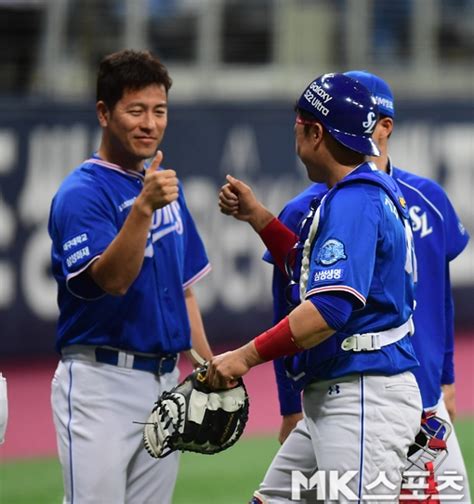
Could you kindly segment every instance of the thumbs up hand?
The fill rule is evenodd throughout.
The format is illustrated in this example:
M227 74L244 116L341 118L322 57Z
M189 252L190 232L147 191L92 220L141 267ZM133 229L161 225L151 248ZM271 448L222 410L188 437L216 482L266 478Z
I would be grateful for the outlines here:
M227 183L221 187L219 194L219 206L222 213L232 216L238 220L249 222L255 209L260 204L249 186L240 180L230 175L226 175Z
M170 169L159 169L163 158L163 154L160 149L146 171L142 190L139 196L143 206L152 212L169 204L177 199L179 194L178 179L175 171Z

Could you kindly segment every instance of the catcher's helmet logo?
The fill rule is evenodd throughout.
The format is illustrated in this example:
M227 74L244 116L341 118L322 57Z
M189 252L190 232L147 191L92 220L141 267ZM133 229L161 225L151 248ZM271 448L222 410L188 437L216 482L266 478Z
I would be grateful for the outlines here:
M322 246L318 253L316 258L316 262L325 266L328 266L333 264L340 260L347 259L347 257L345 253L344 244L340 241L336 239L328 239Z
M375 112L370 111L372 112L368 112L367 116L367 120L362 123L363 127L365 128L364 132L372 134L374 130L376 123L376 116Z

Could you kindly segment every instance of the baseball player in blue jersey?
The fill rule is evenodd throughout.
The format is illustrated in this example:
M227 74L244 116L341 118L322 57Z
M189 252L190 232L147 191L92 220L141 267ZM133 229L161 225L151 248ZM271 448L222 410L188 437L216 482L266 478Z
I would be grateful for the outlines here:
M376 76L366 72L354 71L346 74L362 83L371 91L377 102L381 114L377 122L373 136L381 152L381 156L372 159L379 169L386 172L396 180L407 202L411 218L418 266L418 278L416 296L417 303L414 315L415 334L412 340L421 367L413 370L419 384L425 411L436 411L437 415L447 421L454 419L453 311L451 289L449 278L449 262L459 255L465 247L469 238L446 194L439 185L428 179L400 170L392 165L388 156L388 141L393 129L394 107L392 92L386 82ZM284 359L274 360L282 418L279 440L283 443L303 416L300 395L293 389L291 380L286 376ZM309 451L306 447L307 433L304 422L300 422L291 437L287 441L266 477L262 487L281 488L289 487L291 480L287 459L293 452ZM463 489L447 489L442 493L455 495L458 502L470 502L469 487L466 469L454 430L448 440L448 457L439 468L439 472L453 471L463 479L457 482ZM279 215L279 220L295 232L299 232L299 224L304 217L312 200L327 189L323 184L313 184L289 202ZM285 293L289 281L279 268L275 265L272 286L275 324L288 314L288 303ZM274 262L268 251L263 258L270 262ZM314 471L309 462L307 471ZM440 398L444 389L444 401Z
M411 342L415 268L411 229L404 200L396 183L365 160L365 155L376 156L380 153L371 138L379 110L365 86L342 74L326 74L312 81L298 100L295 132L297 153L305 165L310 180L326 184L326 191L313 201L297 241L295 235L258 202L248 186L230 176L220 195L220 205L223 212L250 223L267 245L276 263L283 271L285 263L292 271L288 292L293 308L279 323L239 349L214 357L211 362L207 378L214 387L230 386L253 366L287 355L286 366L295 390L302 390L307 453L295 451L286 459L287 467L305 476L319 478L318 490L312 490L314 498L343 502L390 493L398 496L407 451L418 430L422 408L419 390L411 370L418 365ZM271 488L267 485L255 494L253 502L289 502L302 488ZM392 484L391 490L374 485L382 473ZM345 489L341 494L330 473L344 479Z
M179 353L194 348L207 359L211 357L199 309L191 287L211 269L204 248L186 204L182 188L174 171L159 167L164 154L157 150L166 129L168 96L171 80L165 67L148 52L124 51L105 57L100 64L97 83L97 116L103 132L98 152L85 161L64 180L52 202L48 229L52 240L52 268L58 287L59 318L56 345L61 358L52 383L52 406L64 483L64 503L170 503L177 474L178 458L176 452L162 460L151 459L142 446L142 423L148 419L150 406L162 392L176 385L178 372L176 366ZM154 157L152 163L146 169L145 160Z

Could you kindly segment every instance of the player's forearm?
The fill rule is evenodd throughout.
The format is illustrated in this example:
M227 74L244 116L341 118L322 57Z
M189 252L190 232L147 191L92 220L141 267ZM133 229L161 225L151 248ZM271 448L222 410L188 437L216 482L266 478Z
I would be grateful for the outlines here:
M249 223L257 233L260 233L275 217L268 209L261 204L258 204L251 213L248 220Z
M243 358L249 367L253 367L263 362L273 360L288 355L293 355L300 351L311 348L321 343L336 332L335 330L329 327L327 323L314 305L309 301L305 301L289 314L289 316L285 318L276 325L258 336L248 344L241 348Z
M190 323L192 348L204 359L208 362L212 357L212 351L207 339L201 314L197 300L191 288L185 289L185 300Z
M330 327L314 305L309 301L305 301L289 314L289 320L290 326L296 345L303 349L309 349L321 343L336 332Z
M124 295L137 277L142 267L147 239L151 223L152 211L135 203L121 230L96 262L92 263L88 271L95 283L106 292L113 295Z
M303 419L303 414L300 412L291 414L282 417L282 422L280 427L280 431L278 437L280 444L283 444L294 429L299 421Z
M450 417L451 421L454 421L456 417L456 404L455 387L455 383L447 384L442 385L443 397L444 402L447 410Z

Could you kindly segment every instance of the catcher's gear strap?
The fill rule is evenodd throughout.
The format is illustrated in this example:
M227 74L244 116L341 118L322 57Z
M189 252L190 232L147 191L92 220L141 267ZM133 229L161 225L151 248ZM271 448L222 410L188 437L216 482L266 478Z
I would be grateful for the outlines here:
M378 350L383 347L391 344L402 339L408 334L413 335L414 333L414 324L411 316L405 323L398 327L383 331L373 333L355 334L344 339L341 344L342 350L347 351L354 351L354 352Z
M445 440L435 438L431 438L428 442L428 446L430 449L437 450L446 450L447 448L447 444Z
M312 246L318 229L320 218L321 210L323 203L327 197L327 193L322 199L316 210L306 239L304 243L303 247L300 271L299 290L300 298L301 300L305 299L308 281L309 280L310 260Z
M434 465L431 461L425 463L425 469L428 474L426 477L426 484L423 485L423 495L420 497L427 497L421 500L419 495L417 495L417 498L412 499L406 498L401 499L399 503L408 504L432 504L440 502L439 498L434 498L432 497L440 494L438 490L434 472ZM400 494L406 496L414 494L409 488L405 488L403 484L401 489Z
M437 483L435 478L433 462L429 461L431 462L426 462L425 467L428 473L427 482L428 486L425 492L430 495L439 495L439 492L437 488Z

